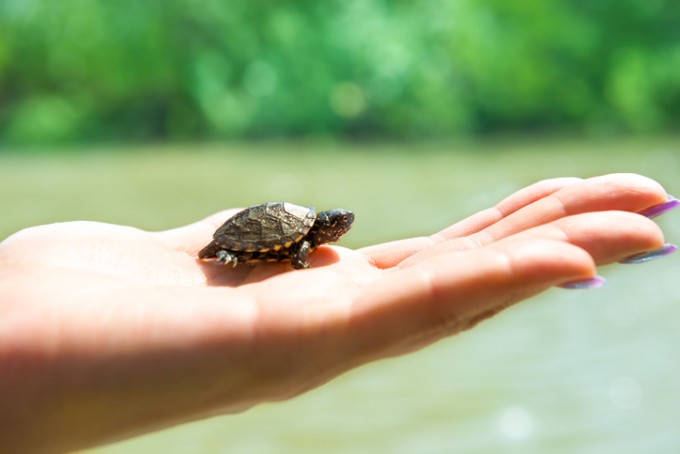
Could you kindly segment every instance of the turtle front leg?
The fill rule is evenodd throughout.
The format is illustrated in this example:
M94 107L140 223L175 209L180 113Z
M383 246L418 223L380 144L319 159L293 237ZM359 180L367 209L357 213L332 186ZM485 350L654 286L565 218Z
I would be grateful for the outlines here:
M299 269L308 268L310 264L306 261L311 250L311 244L307 241L302 241L291 257L292 267L295 269Z
M226 265L230 262L234 268L238 264L238 260L237 256L225 250L218 250L215 255L217 259L225 265Z

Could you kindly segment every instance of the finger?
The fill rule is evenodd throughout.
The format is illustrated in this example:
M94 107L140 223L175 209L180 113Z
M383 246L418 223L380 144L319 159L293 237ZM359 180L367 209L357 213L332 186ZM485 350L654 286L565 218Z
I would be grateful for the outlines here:
M435 241L439 239L448 239L466 236L473 234L489 227L502 219L507 217L520 210L565 188L581 183L583 180L579 178L555 178L541 181L520 190L509 196L504 199L494 207L487 209L433 235Z
M612 174L581 181L573 179L548 180L520 191L505 199L495 207L481 212L476 215L431 236L393 242L366 248L361 251L379 268L388 268L424 249L435 246L444 241L475 234L475 238L467 243L470 247L487 244L516 233L554 220L564 216L592 211L617 210L639 212L651 206L664 202L668 196L660 185L654 181L642 176L633 174Z
M430 237L419 237L389 242L360 249L378 268L387 268L395 265L411 255L421 250L434 245L441 241L452 238L465 236L477 232L494 224L504 217L520 209L565 187L583 181L578 178L556 178L545 180L535 183L516 192L502 201L496 206L477 213Z
M565 241L524 239L464 252L453 252L437 256L411 267L388 272L387 277L370 287L353 308L353 319L357 325L357 355L364 351L368 360L405 353L445 337L470 328L482 320L517 302L539 293L552 286L594 277L594 262L586 251Z
M482 244L486 244L536 226L548 223L557 219L576 214L589 212L618 210L636 213L667 200L668 196L664 190L657 182L642 176L631 174L612 174L585 180L578 184L567 186L533 203L519 209L478 233L476 240ZM450 238L445 230L444 236Z
M538 226L498 240L495 244L511 241L550 240L569 242L587 251L595 260L598 265L609 263L645 251L657 249L664 244L663 232L651 219L633 213L618 211L583 213L559 219L547 224ZM482 232L470 237L443 242L434 247L418 252L400 263L398 267L408 267L438 255L463 251L473 248L482 247L486 244L493 244L486 235Z
M537 227L531 230L520 233L514 238L525 239L540 237L546 239L562 239L585 250L594 260L597 265L602 265L616 262L624 258L643 252L657 249L665 244L663 233L659 226L649 219L633 213L617 211L607 212L587 213L566 217L547 225Z

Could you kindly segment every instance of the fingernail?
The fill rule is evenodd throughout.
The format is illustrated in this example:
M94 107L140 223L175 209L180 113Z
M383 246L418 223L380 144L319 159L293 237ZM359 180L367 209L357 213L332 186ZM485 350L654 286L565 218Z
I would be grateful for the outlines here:
M661 215L676 208L680 205L680 200L674 197L669 195L667 201L660 204L655 205L646 209L639 213L651 219Z
M637 264L642 263L663 257L672 253L677 250L677 246L670 243L666 243L661 247L657 249L633 255L624 259L620 260L619 259L619 263L626 264Z
M590 289L599 288L603 286L606 282L606 278L599 276L594 277L582 280L574 281L559 285L560 288L569 289Z

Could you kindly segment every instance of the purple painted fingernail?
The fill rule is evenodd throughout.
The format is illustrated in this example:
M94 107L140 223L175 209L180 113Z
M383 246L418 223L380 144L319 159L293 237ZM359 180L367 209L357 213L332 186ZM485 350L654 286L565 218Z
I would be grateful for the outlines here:
M559 285L560 288L569 289L589 289L600 288L605 284L606 280L604 277L598 276L582 280L574 281Z
M661 247L657 249L633 255L624 259L620 260L619 259L619 263L626 264L637 264L642 263L666 256L676 251L678 246L670 243L666 243Z
M674 197L669 195L667 201L660 204L655 205L646 209L639 213L651 219L661 215L676 208L680 205L680 200Z

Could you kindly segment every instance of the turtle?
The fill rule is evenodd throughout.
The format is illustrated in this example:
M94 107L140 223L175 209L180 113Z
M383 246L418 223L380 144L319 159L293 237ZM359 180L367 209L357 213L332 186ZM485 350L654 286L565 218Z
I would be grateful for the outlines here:
M294 269L308 268L307 256L320 245L337 241L350 229L355 215L350 211L342 209L334 209L317 213L314 207L296 205L288 202L269 202L247 208L234 215L215 231L211 242L198 252L198 258L203 259L215 258L224 264L236 265L242 263L273 262L290 261Z

